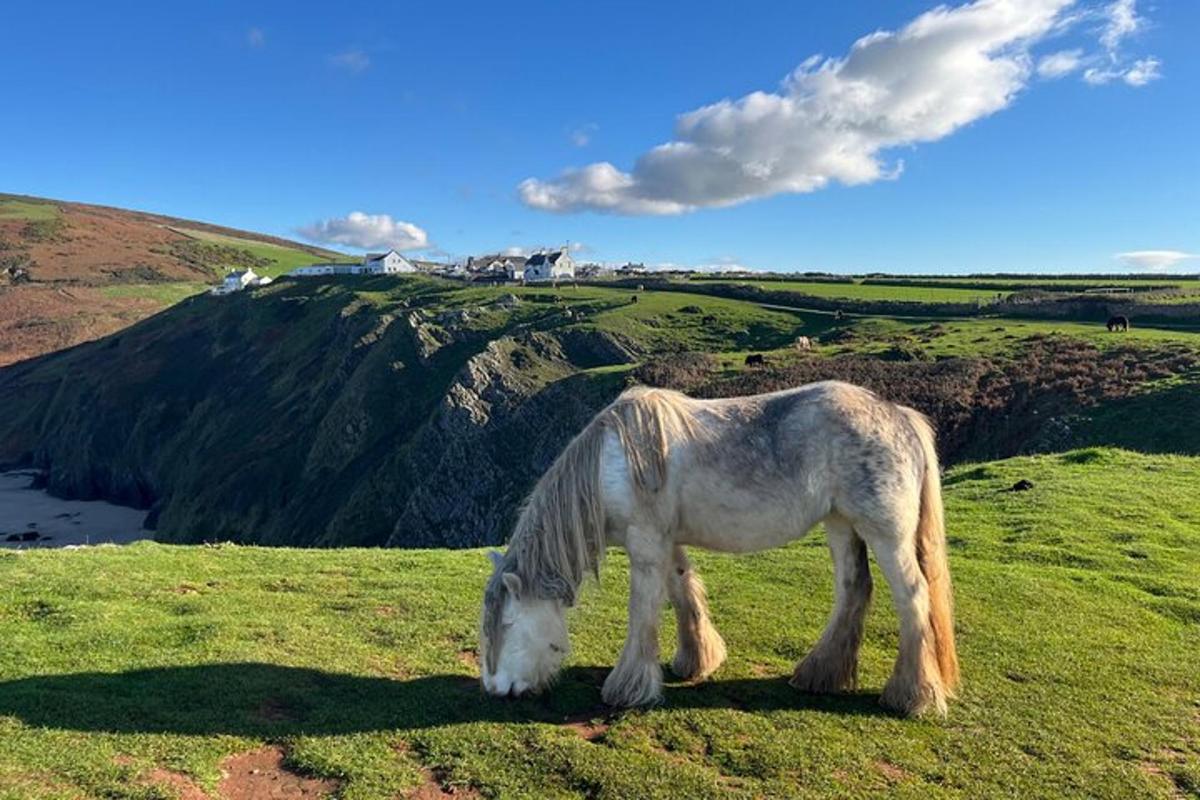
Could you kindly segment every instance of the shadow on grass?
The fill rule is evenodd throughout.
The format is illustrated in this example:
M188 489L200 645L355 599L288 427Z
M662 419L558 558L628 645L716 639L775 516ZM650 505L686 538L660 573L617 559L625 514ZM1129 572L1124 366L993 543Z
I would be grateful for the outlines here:
M256 663L231 663L146 669L114 673L93 672L24 678L0 683L0 716L12 716L31 726L80 731L267 737L293 735L335 735L383 730L414 729L470 722L548 723L559 724L611 715L613 711L601 703L599 690L607 668L577 667L566 670L555 688L540 696L518 700L495 699L482 693L477 680L463 675L440 675L402 680ZM839 714L887 715L878 705L878 694L858 693L836 696L810 696L795 691L781 678L718 680L698 685L667 685L666 708L723 708L754 712L805 708Z

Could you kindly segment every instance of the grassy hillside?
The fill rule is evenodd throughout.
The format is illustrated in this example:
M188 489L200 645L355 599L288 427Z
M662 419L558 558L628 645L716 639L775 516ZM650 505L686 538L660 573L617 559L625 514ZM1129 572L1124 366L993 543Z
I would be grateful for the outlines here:
M434 797L442 789L491 797L1003 797L1176 798L1200 794L1200 675L1195 660L1200 631L1200 508L1195 501L1200 459L1093 449L958 467L946 476L946 497L965 685L947 720L906 721L883 713L876 703L896 648L896 624L879 574L862 657L862 692L832 699L800 695L784 683L792 665L818 637L831 601L831 570L820 532L785 550L745 557L696 555L710 589L714 618L730 646L730 660L707 685L669 685L664 706L612 716L599 704L599 686L621 645L627 571L615 552L570 619L575 648L561 683L544 698L505 702L481 696L475 680L475 634L479 597L488 571L482 551L335 551L142 545L76 551L0 553L0 798L216 798L224 772L251 781L246 763L268 763L259 777L294 781L301 772L344 798ZM661 640L669 662L673 621L666 613ZM1021 477L1034 483L1031 492L1004 491ZM285 773L269 765L282 751Z
M215 283L227 270L251 267L272 277L297 266L340 257L337 253L275 237L155 214L39 198L0 194L0 366L95 338L123 328Z
M710 396L754 393L832 377L858 382L934 415L946 459L985 458L1095 443L1131 444L1110 434L1140 422L1158 387L1174 381L1187 396L1200 380L1200 335L1148 329L1117 336L1093 328L971 321L950 323L802 315L719 297L602 287L481 288L421 277L287 280L229 297L195 297L111 337L0 371L0 463L44 469L51 490L68 497L101 498L149 509L161 540L184 542L223 540L282 545L476 546L504 541L518 502L571 436L626 385L639 380ZM1194 437L1165 434L1156 449L1196 453ZM819 339L815 352L800 352L791 344L800 335ZM765 352L767 367L747 370L746 355ZM679 369L677 359L698 359L696 368ZM1104 427L1090 421L1092 412L1106 414Z

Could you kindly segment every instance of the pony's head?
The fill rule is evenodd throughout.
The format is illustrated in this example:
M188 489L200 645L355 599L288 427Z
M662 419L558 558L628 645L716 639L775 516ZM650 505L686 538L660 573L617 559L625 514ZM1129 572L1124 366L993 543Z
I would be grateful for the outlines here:
M485 589L480 638L481 676L485 691L496 696L519 695L544 689L557 674L567 654L569 645L565 620L566 603L562 599L538 597L521 579L516 572L505 569L503 557L493 551L490 555L494 565L494 571Z

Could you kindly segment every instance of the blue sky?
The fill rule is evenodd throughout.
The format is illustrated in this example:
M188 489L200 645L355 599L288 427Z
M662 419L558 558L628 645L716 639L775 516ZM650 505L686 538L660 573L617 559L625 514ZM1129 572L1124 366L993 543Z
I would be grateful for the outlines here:
M1200 252L1200 55L1194 50L1200 7L1194 0L982 0L975 4L872 0L841 3L753 2L618 2L600 3L41 3L10 4L0 18L0 190L149 210L294 237L301 231L356 251L389 242L453 256L574 241L594 260L805 270L917 272L1115 270L1155 267L1195 272L1200 261L1169 256ZM899 32L858 45L854 42L876 31Z

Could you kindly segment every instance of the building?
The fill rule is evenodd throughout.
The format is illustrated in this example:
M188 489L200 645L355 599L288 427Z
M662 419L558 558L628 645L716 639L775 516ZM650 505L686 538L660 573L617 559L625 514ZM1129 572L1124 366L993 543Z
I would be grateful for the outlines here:
M504 275L511 279L521 280L527 260L523 255L492 254L476 257L469 257L466 264L466 270L476 276L485 275L497 276Z
M557 251L536 253L530 257L524 266L523 279L527 282L566 280L575 279L575 265L566 249Z
M299 277L338 275L369 275L414 273L418 271L415 265L395 250L390 250L384 253L367 254L359 263L323 263L299 267L291 271L289 275Z
M403 256L394 250L390 250L384 253L369 254L363 258L362 272L366 274L389 274L412 273L417 271L415 266Z
M251 268L241 271L233 271L227 274L221 284L211 289L210 293L214 295L224 295L243 290L250 287L264 285L271 283L272 279L269 277L256 275Z

